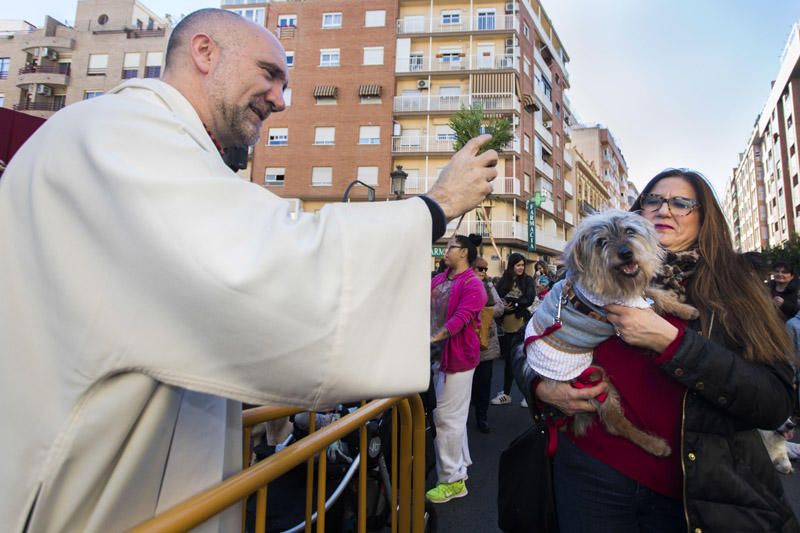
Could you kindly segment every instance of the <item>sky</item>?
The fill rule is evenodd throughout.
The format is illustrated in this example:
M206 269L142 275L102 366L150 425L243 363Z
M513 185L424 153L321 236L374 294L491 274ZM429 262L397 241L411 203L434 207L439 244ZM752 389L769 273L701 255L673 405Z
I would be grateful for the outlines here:
M665 167L690 167L701 171L713 182L720 198L724 197L725 186L769 94L771 82L778 73L780 56L793 22L800 19L800 0L549 0L541 0L571 59L568 65L571 87L568 93L575 113L586 124L600 123L609 128L620 145L629 167L629 178L641 189L648 179ZM8 2L0 11L0 19L23 19L40 26L46 15L72 23L76 4L75 0L38 0L32 3ZM219 7L220 1L194 0L143 0L144 4L160 15L168 13L176 17L203 7Z

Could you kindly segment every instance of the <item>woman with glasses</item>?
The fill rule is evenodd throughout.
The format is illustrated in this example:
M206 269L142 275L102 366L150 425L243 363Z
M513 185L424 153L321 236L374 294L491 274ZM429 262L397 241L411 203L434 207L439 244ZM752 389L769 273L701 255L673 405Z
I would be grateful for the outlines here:
M480 324L480 312L487 302L487 296L482 282L469 266L477 257L477 247L482 242L479 235L455 235L449 242L444 256L447 268L444 272L434 277L431 282L431 333L433 382L436 398L436 407L433 412L433 420L436 431L434 442L438 484L426 493L426 498L433 503L442 503L468 495L466 485L467 469L472 463L468 446L466 426L469 411L473 373L479 364L480 342L476 331Z
M525 326L531 315L529 309L536 299L536 288L533 278L525 272L526 262L525 258L519 253L512 253L509 257L506 269L497 285L497 290L504 303L504 313L501 324L503 332L500 338L501 353L505 361L503 389L491 401L491 405L506 405L512 403L511 392L513 377L513 369L511 359L514 349L522 343ZM520 405L527 407L525 397Z
M487 273L488 269L488 262L482 257L478 257L473 263L473 269L478 277L483 283L488 299L484 309L491 309L491 320L489 320L489 330L488 347L480 349L480 362L473 375L471 403L475 410L476 426L481 433L490 433L490 427L488 421L488 410L491 392L491 384L494 360L500 357L500 348L497 333L497 328L494 319L501 317L504 311L504 304ZM486 320L487 311L481 317Z
M798 310L798 288L793 267L790 263L783 261L776 261L773 266L773 279L769 281L768 286L774 303L784 321L788 321L790 318L794 317Z
M554 464L554 479L559 525L562 532L800 531L756 428L776 428L788 418L795 404L790 340L760 279L748 261L733 250L727 223L710 185L698 172L671 168L653 177L632 207L655 225L660 243L667 251L665 264L656 281L698 309L700 318L688 323L671 316L660 316L652 310L607 305L607 318L615 327L618 334L595 348L595 363L605 368L620 393L623 410L632 423L666 439L673 452L663 459L650 455L628 441L607 433L603 424L595 424L580 438L568 432L560 434ZM593 409L587 401L605 389L603 384L587 389L574 389L568 384L532 380L530 388L536 398L568 415Z

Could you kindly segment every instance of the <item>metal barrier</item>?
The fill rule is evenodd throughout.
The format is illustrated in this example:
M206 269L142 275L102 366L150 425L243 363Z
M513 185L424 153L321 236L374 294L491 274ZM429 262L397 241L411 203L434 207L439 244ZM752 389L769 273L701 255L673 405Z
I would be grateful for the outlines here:
M391 533L422 533L424 526L425 456L425 414L420 396L415 394L405 398L393 398L370 401L326 427L315 431L313 412L310 417L310 435L250 467L250 444L251 430L256 424L302 412L302 409L283 407L259 407L243 412L243 470L220 483L190 498L132 529L134 533L169 533L186 531L204 522L238 502L242 502L242 531L244 531L245 501L250 494L257 493L255 531L261 533L265 532L268 484L303 462L308 461L308 474L306 486L305 531L310 533L312 525L314 470L314 456L318 455L316 521L318 533L325 530L326 458L325 451L329 445L357 429L360 431L360 451L358 509L358 532L363 533L366 529L367 422L392 408L391 433ZM398 451L398 417L400 442Z

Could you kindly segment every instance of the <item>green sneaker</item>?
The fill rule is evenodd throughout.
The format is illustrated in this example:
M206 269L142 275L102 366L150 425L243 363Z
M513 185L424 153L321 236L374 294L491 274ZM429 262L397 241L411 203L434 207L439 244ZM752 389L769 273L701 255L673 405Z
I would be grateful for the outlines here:
M426 496L427 500L433 503L444 503L456 498L460 498L466 496L468 493L464 480L460 480L452 483L440 483L432 489L426 492Z

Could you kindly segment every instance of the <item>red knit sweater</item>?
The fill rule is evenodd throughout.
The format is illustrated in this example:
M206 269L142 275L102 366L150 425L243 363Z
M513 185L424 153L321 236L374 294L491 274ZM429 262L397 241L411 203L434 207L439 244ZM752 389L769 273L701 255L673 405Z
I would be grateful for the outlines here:
M669 322L679 328L678 336L663 353L654 358L640 349L626 344L616 337L612 337L598 346L594 352L594 363L603 367L620 394L622 407L627 418L636 426L660 436L666 440L672 449L671 455L665 458L658 458L646 452L626 439L608 434L601 422L592 425L584 437L578 438L568 431L567 436L574 444L587 453L652 490L666 496L682 499L681 442L682 404L685 388L659 368L659 364L671 358L677 350L684 335L685 322L672 317L666 317Z

